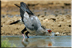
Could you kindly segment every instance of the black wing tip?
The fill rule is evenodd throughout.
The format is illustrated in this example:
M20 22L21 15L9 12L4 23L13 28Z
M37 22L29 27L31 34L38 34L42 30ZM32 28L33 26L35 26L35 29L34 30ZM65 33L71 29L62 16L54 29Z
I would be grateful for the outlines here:
M20 5L26 5L26 3L22 2L20 2Z
M22 2L20 2L20 6L22 10L26 11L29 15L34 15L29 8L27 4L26 6L26 3Z
M20 2L20 4L24 4L24 2Z

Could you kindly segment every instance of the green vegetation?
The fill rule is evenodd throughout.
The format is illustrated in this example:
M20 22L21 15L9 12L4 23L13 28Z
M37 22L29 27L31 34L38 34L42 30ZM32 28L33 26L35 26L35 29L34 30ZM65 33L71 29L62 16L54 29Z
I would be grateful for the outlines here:
M11 42L10 44L8 39L4 40L1 40L1 47L17 47L16 46L14 43L13 46L11 46Z

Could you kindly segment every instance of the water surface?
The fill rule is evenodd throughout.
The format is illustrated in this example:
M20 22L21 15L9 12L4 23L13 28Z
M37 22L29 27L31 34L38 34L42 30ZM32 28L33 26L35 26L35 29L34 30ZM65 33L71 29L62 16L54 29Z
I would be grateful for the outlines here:
M50 45L51 47L71 47L71 36L54 36L54 38L49 36L30 36L30 38L27 39L27 38L24 40L24 42L22 43L22 39L24 38L22 36L2 36L3 37L2 40L5 40L7 38L9 39L9 41L13 45L13 43L16 44L17 47L25 47L25 45L26 45L26 47L49 47ZM25 43L23 44L23 43ZM26 44L24 45L24 44Z

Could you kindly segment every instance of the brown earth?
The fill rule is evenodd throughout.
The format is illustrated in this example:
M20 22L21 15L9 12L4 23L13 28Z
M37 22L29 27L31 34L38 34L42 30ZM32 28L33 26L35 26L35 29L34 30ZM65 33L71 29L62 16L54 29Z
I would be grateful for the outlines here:
M65 17L65 15L54 17L56 16L50 15L48 16L39 16L39 18L41 22L42 25L49 29L52 29L53 32L57 32L61 33L62 36L62 34L66 35L70 35L71 31L71 20L70 15L66 15ZM12 18L8 17L4 17L6 18L1 18L1 27L2 25L1 30L1 34L4 35L20 35L23 28L25 27L24 24L18 23L19 24L9 25L9 24L15 21L20 19L20 17L14 17ZM54 19L56 20L53 20Z
M32 1L31 2L27 3L29 2L26 3L32 11L32 12L37 9L38 10L48 10L46 9L53 11L50 13L51 12L47 12L41 11L43 12L36 12L38 13L34 12L35 14L36 15L37 15L40 20L42 25L49 29L53 29L51 30L56 33L57 32L61 33L58 35L71 35L71 13L70 15L71 11L67 10L69 11L64 11L64 9L71 9L71 8L70 4L71 5L70 1L66 1L60 2L58 1L54 3L55 2L51 2L47 1L49 2L43 4L40 2L35 2L35 5L33 1L33 4L31 3ZM2 11L1 15L2 13L1 18L1 35L21 35L21 32L24 27L25 27L24 24L20 23L12 25L9 24L15 21L20 19L22 17L18 16L20 17L16 17L15 15L19 15L20 13L19 12L19 8L14 5L14 4L18 4L19 6L20 1L15 2L13 1L8 2L10 1L6 2L2 2L2 7L1 5L2 10L0 11ZM9 15L12 16L12 15L15 17L10 18L12 17L8 17ZM58 11L57 11L54 9L62 9ZM54 13L55 15L50 14L54 11ZM60 15L61 14L63 15Z

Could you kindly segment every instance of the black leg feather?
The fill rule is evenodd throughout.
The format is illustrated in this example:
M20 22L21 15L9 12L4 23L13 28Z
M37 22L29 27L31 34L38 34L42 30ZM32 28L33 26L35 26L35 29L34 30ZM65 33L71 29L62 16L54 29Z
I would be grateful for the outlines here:
M29 33L28 31L24 34L28 37L26 38L29 38L28 33Z
M25 30L26 32L26 27L21 31L21 32L23 35Z

